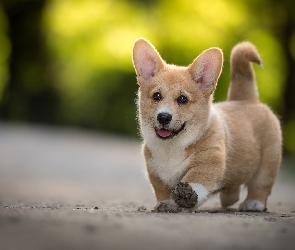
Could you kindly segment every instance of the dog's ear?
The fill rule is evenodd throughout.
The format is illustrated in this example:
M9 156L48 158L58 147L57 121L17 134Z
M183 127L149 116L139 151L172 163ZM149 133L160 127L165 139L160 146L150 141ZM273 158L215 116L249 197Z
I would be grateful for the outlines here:
M133 49L133 63L138 79L139 83L141 81L148 81L153 77L163 68L165 63L153 45L146 40L142 38L136 40Z
M223 60L223 54L220 48L211 48L206 50L199 55L193 62L189 67L189 71L192 75L193 79L204 92L209 95L213 93L216 87L218 79L220 75L222 70Z

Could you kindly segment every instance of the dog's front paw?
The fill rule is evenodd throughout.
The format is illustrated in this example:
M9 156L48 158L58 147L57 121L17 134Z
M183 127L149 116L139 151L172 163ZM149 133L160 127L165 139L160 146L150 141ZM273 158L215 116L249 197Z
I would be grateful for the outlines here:
M173 199L178 206L185 208L192 208L197 204L198 200L198 196L196 192L192 189L191 185L187 182L180 182L171 193L171 199Z
M163 200L165 201L161 201L156 204L155 209L157 212L164 213L178 213L182 211L182 209L172 200Z

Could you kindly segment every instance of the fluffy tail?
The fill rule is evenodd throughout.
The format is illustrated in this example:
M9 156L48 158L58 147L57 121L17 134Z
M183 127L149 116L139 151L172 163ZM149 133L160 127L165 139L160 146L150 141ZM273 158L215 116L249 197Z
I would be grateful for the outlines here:
M262 66L262 62L258 53L256 49L252 43L248 42L243 42L238 44L232 49L230 61L231 69L231 78L230 85L228 93L228 100L240 101L245 100L258 101L258 93L256 84L255 73L251 64L252 61Z

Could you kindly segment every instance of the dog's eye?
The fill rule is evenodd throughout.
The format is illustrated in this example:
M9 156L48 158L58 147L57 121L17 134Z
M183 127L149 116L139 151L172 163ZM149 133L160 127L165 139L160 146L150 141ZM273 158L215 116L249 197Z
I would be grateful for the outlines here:
M157 92L153 94L153 98L155 101L159 101L163 98L162 97L161 93Z
M186 104L188 101L187 97L183 95L181 95L177 98L177 102L179 105Z

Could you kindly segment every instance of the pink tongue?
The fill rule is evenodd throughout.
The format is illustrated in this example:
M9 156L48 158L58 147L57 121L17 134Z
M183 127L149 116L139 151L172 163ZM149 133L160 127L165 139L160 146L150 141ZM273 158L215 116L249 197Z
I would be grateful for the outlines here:
M158 135L162 137L168 137L173 133L169 130L163 129L159 129L158 131Z

